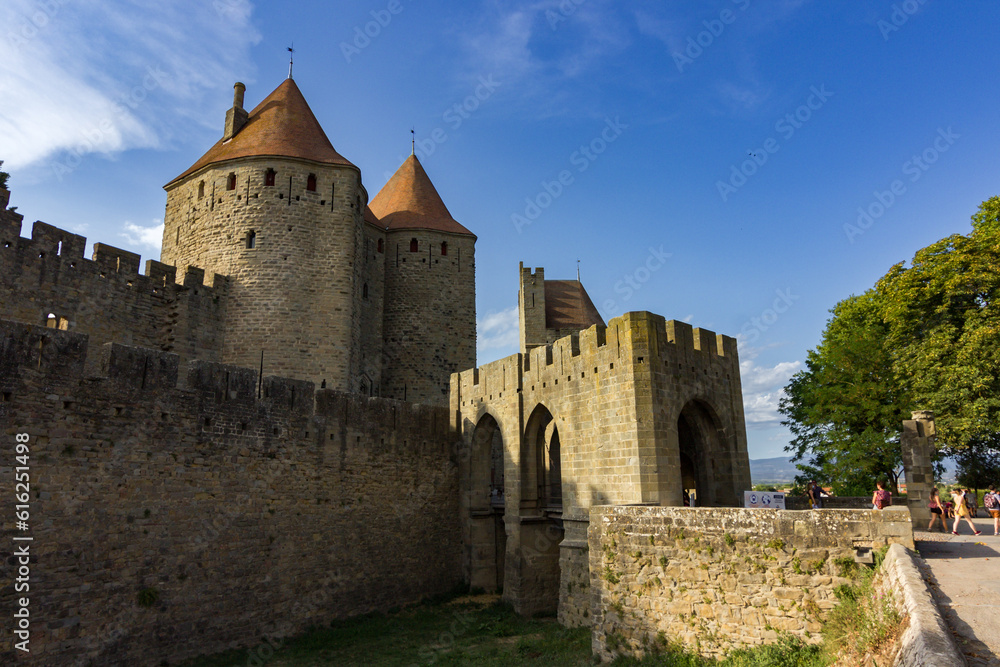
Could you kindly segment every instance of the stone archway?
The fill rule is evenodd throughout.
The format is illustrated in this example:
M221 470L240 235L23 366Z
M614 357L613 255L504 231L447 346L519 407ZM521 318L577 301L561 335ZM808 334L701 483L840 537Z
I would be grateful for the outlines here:
M716 412L702 400L691 400L682 408L677 421L677 429L680 476L683 491L693 491L695 498L693 504L700 506L735 506L739 504L732 486L733 471L729 469L731 454L728 450L724 431Z
M560 545L564 536L563 520L560 438L556 421L550 411L543 405L537 405L526 422L521 446L519 544L517 560L521 585L516 594L515 606L521 614L555 613L558 609L560 577Z
M471 528L469 547L471 551L470 586L490 591L502 591L504 583L506 536L504 517L505 511L504 443L500 426L495 417L487 413L480 418L472 434L468 495L469 519Z

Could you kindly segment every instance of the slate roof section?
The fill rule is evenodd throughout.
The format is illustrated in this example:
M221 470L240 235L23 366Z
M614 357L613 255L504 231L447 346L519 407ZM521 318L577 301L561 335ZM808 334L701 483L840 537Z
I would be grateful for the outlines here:
M297 158L327 164L357 167L337 152L332 145L293 79L287 79L251 111L247 123L230 141L220 140L193 165L182 174L169 183L167 187L208 165L240 158L267 156Z
M388 231L408 229L417 229L446 232L471 236L475 236L472 232L454 220L416 156L411 154L370 203L371 210L380 221L380 225Z
M544 280L546 329L573 329L584 330L596 324L605 325L604 321L582 284L576 280Z

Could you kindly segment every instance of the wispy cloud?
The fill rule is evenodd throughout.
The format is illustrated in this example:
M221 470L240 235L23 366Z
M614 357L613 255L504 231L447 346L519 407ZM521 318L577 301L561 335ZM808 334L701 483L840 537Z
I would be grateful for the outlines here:
M779 403L789 379L801 368L801 361L781 362L774 366L758 366L753 360L741 361L741 377L743 388L745 418L748 425L758 427L779 425L782 416L778 413Z
M516 352L519 345L519 334L518 309L516 305L502 311L488 314L479 319L477 323L478 335L478 352L481 354L489 352L486 357L498 357Z
M26 0L8 0L0 6L0 78L0 136L5 137L4 158L10 168L21 169L59 160L72 166L89 153L111 154L133 148L153 148L165 145L177 133L215 117L205 112L218 101L205 90L218 91L223 95L236 76L249 74L249 47L261 38L250 22L252 6L248 0L224 0L202 3L171 0L143 4L118 0L54 0L46 4Z
M124 223L123 227L124 231L121 234L128 242L132 246L153 250L158 257L160 252L164 227L163 221L159 221L158 223L148 227L144 227L131 222Z
M518 2L493 3L490 11L484 12L478 24L464 27L461 42L467 55L466 66L469 77L486 70L492 72L500 79L517 83L518 97L534 114L544 116L553 115L577 106L569 100L570 92L565 83L585 76L593 78L599 72L603 78L620 78L620 73L611 74L609 70L601 71L607 56L624 51L631 42L631 28L611 5L599 2L571 2L564 0L530 0Z
M781 346L774 344L759 348L748 345L738 338L739 345L741 380L743 394L745 418L748 426L757 428L777 426L782 418L778 410L779 402L784 393L784 388L792 376L799 371L802 365L800 361L781 362L773 366L759 365L755 361L759 354L765 350Z

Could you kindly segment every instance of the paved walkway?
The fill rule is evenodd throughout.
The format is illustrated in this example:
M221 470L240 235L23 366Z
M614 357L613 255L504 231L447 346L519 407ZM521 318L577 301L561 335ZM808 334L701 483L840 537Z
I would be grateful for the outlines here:
M1000 537L993 536L993 519L980 518L972 520L983 535L971 536L968 524L963 521L959 528L960 535L915 531L914 537L918 551L923 558L921 568L929 584L942 615L952 630L958 649L965 657L969 667L1000 667L1000 568Z

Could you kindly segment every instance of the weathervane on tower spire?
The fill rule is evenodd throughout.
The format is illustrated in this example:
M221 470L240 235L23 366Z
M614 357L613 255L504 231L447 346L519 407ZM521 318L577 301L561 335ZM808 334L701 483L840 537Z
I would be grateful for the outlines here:
M287 49L290 54L289 66L288 79L293 79L293 65L294 43L289 47Z
M411 126L411 155L415 155L415 128Z

